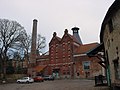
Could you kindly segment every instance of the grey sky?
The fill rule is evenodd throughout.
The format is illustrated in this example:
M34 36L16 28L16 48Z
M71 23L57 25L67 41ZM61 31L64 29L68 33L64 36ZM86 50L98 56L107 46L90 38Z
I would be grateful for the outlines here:
M113 0L0 0L0 18L14 20L18 22L23 26L24 26L27 32L30 33L32 32L32 21L33 19L37 19L38 21L38 33L42 34L41 35L46 37L47 41L47 46L48 48L48 44L52 37L53 33L53 32L57 32L57 34L60 38L64 34L64 30L67 29L68 29L70 34L72 34L71 28L72 28L75 26L79 27L80 29L79 33L81 38L82 38L82 41L84 44L94 42L99 42L99 36L101 25L101 24L106 13L111 4L115 1Z

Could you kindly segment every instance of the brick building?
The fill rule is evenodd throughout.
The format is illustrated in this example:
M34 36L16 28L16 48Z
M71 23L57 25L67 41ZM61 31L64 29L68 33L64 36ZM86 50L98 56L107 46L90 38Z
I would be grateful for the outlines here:
M71 29L73 30L73 35L71 35L69 34L67 29L65 29L64 34L62 38L58 37L56 32L53 33L53 36L49 44L49 53L45 54L46 55L42 55L38 57L37 58L37 67L36 65L35 69L37 73L37 74L48 75L54 75L56 79L57 78L92 78L96 75L102 74L102 69L100 65L98 64L99 60L98 58L92 57L88 57L86 53L88 52L99 45L98 43L82 44L82 41L80 37L78 32L79 28L75 27Z
M87 53L93 49L100 44L97 43L91 43L89 44L81 45L77 50L76 54L75 52L73 56L75 61L75 69L76 67L75 71L76 70L75 74L76 78L93 78L94 76L102 74L103 75L104 74L103 69L100 65L101 64L97 64L101 61L96 57L89 57L88 58Z

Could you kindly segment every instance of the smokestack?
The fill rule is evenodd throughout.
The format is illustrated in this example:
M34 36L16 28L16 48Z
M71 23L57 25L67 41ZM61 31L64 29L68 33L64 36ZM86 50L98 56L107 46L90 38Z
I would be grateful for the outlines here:
M32 37L31 47L30 60L28 66L28 72L27 72L29 76L34 77L36 74L34 70L34 66L36 66L36 46L37 32L37 20L35 19L33 20L33 24Z
M74 27L73 29L72 27L73 35L77 40L81 45L82 43L82 41L79 35L79 31L78 33L79 28L78 27Z
M36 64L36 46L37 32L37 20L35 18L33 21L33 28L32 33L32 37L31 50L31 57L30 61L32 64Z

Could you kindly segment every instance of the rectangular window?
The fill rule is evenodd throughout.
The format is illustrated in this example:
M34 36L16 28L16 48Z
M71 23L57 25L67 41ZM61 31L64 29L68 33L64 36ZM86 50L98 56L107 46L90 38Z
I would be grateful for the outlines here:
M83 64L83 69L86 70L90 70L90 61L84 61Z
M108 23L109 27L110 34L113 30L113 26L112 19L110 19Z
M67 74L70 75L70 72L68 70Z
M58 59L56 59L56 63L58 63Z

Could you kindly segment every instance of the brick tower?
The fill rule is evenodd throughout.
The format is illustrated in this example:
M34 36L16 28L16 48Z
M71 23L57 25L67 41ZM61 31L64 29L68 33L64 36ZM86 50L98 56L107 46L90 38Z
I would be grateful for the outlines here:
M37 31L37 20L35 18L33 21L33 25L32 36L31 49L30 58L28 71L28 75L34 77L35 75L34 67L36 66L36 45Z

